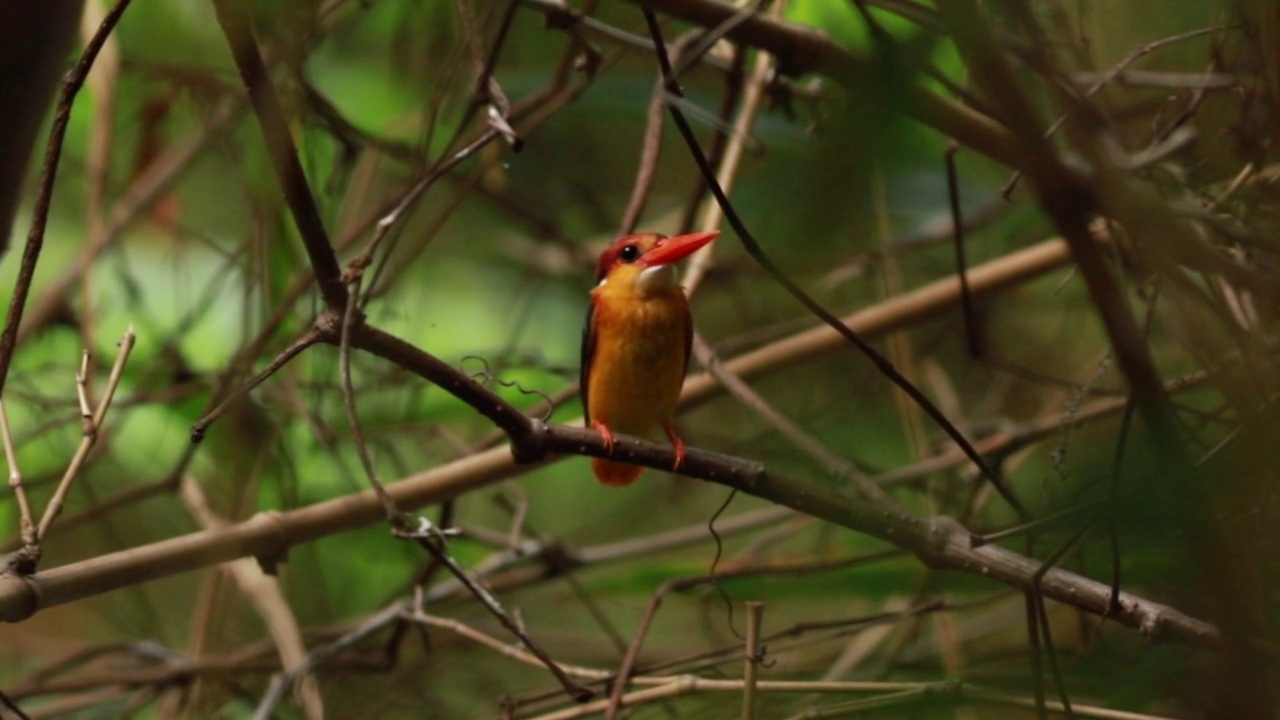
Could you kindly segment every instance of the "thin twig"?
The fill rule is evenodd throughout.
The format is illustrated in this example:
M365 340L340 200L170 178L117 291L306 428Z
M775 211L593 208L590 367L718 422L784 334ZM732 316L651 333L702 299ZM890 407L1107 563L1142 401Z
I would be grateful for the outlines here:
M764 651L759 642L765 603L756 601L746 603L746 638L744 664L742 720L754 720L756 716L755 698L758 687L757 671L763 659Z
M80 407L82 432L87 433L92 431L93 411L89 401L87 388L88 378L88 369L90 357L88 349L82 351L81 364L76 376L77 399Z
M965 243L965 227L960 201L959 180L955 157L959 146L954 140L949 140L943 154L947 180L948 196L956 264L956 274L960 282L960 300L964 319L965 334L968 352L975 358L982 358L986 356L984 340L968 280L968 266Z
M274 374L295 357L311 346L324 340L326 333L316 328L312 328L279 353L263 370L234 390L192 426L190 433L192 442L200 442L210 426L235 402Z
M39 524L36 534L37 543L43 542L52 523L61 512L65 498L73 482L98 439L106 415L123 374L124 367L137 338L131 325L119 343L120 349L101 398L92 416L86 424L81 442L51 499L48 504Z
M29 716L20 708L2 691L0 691L0 703L12 710L20 720L31 720Z
M354 628L331 642L311 650L301 664L275 676L252 716L254 720L268 720L275 717L275 709L283 699L285 694L297 678L310 673L317 667L343 650L352 646L392 623L399 621L401 614L407 607L406 601L398 601L370 616L361 622Z
M881 697L867 699L881 704L887 696L896 704L906 700L948 701L957 704L967 702L1025 708L1034 707L1031 700L953 681L930 683L847 681L843 682L757 681L758 692L797 693L885 693ZM742 693L743 680L709 679L686 675L661 684L624 695L623 703L634 707L666 699L702 692L723 692ZM1073 706L1075 716L1103 720L1174 720L1168 716L1135 713L1094 706ZM606 700L537 716L532 720L571 720L595 715L605 708ZM800 714L793 718L810 718L847 716L850 710L871 709L869 705L852 708L843 706L837 715ZM1064 713L1065 709L1058 703L1047 703L1047 709L1055 713Z
M365 248L349 262L348 278L354 272L362 272L371 265L378 248L432 186L460 164L471 157L502 134L490 127L460 150L437 161L423 178L413 184L390 207L380 210L373 229L373 235ZM391 255L389 251L382 255L382 263L374 270L371 285L372 291L376 293L378 284Z
M629 200L619 225L619 236L625 236L634 232L647 204L656 175L656 171L661 152L665 121L665 81L659 77L652 90L646 112L645 127L640 154ZM692 38L692 34L685 33L672 43L672 53L678 57L686 45Z
M795 446L818 461L825 470L855 488L873 492L874 485L857 466L839 455L770 403L747 383L727 369L724 363L700 335L695 332L693 344L693 353L700 364L733 396L753 411Z
M613 683L607 702L604 706L606 720L614 720L618 712L625 704L624 694L630 677L636 665L638 656L646 638L649 629L666 595L676 587L677 580L669 580L661 585L653 592L634 633L626 654L623 659ZM703 582L711 582L714 578L704 578Z
M18 505L20 520L20 537L23 549L34 553L36 544L35 524L17 458L7 414L3 400L0 398L0 435L3 439L4 450L8 469L8 481Z
M1229 29L1229 25L1218 25L1193 30L1162 38L1133 48L1107 71L1099 76L1083 91L1082 98L1089 98L1122 75L1133 63L1149 54L1166 46ZM1046 139L1053 137L1071 116L1070 110L1059 115L1043 134ZM1022 175L1022 170L1016 170L1002 190L1002 195L1007 198L1011 195ZM1193 87L1203 89L1205 85L1203 81Z
M476 642L517 661L532 665L543 666L543 661L534 654L522 647L505 643L459 620L432 615L418 608L412 611L407 610L401 615L406 619L428 626L445 629ZM612 677L612 672L604 669L560 664L561 669L568 675L590 681L602 681Z
M751 73L746 77L742 94L742 103L729 134L715 177L726 195L731 193L734 185L748 139L752 136L757 115L766 95L766 91L774 72L775 59L769 52L762 50L757 53ZM693 295L700 286L711 266L714 253L714 243L694 253L687 264L682 283L688 294ZM702 215L698 222L698 230L717 230L724 215L718 202L712 197L705 202ZM783 0L777 0L771 9L770 17L780 18L786 4Z
M480 584L474 581L449 555L445 549L446 533L425 518L417 517L417 527L408 526L395 529L398 536L415 540L432 555L435 560L449 569L503 626L520 640L543 664L557 679L567 694L577 703L590 702L595 696L594 691L573 681L560 667L520 626L502 607L496 597Z
M343 402L359 458L366 475L378 498L388 521L394 528L404 523L405 517L388 493L379 478L374 465L361 427L355 402L355 396L350 367L351 336L352 330L360 320L356 309L358 305L362 275L357 273L346 296L346 305L341 327L341 337L339 349L341 382Z
M175 464L174 468L159 479L127 487L109 497L94 503L92 507L73 515L63 516L59 525L66 531L86 525L96 519L110 516L114 512L171 491L176 488L181 475L194 456L197 446L189 444ZM7 552L22 546L20 538L18 543L8 542L0 545L0 552Z

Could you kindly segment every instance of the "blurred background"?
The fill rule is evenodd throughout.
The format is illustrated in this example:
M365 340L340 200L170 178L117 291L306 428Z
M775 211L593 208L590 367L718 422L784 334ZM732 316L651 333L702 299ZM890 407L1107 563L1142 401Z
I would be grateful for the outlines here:
M795 0L742 11L794 32L735 43L722 27L682 73L683 108L713 163L740 145L730 200L767 255L837 316L880 306L957 272L952 193L962 218L968 267L1008 273L999 290L981 290L967 315L955 295L917 316L893 319L873 333L876 346L978 446L1042 526L1000 541L1006 546L1220 625L1226 651L1148 642L1139 632L1062 604L1047 603L1049 638L1029 639L1025 593L974 575L934 571L893 545L739 494L721 486L650 470L626 491L597 486L584 458L569 457L417 510L462 532L447 548L462 567L476 570L548 654L566 665L615 673L655 591L666 592L635 663L641 677L741 678L746 601L765 601L760 680L885 682L868 690L760 691L756 717L1036 717L1036 688L1085 717L1264 717L1274 703L1277 571L1275 452L1276 149L1280 16L1267 1L1044 0L970 5L892 0ZM75 376L88 349L87 396L100 397L128 326L138 335L103 428L43 546L40 571L367 489L343 403L337 348L312 346L223 412L193 452L190 427L309 329L323 305L212 3L135 1L123 15L72 107L43 248L3 395L21 477L38 517L83 439ZM626 1L253 2L253 29L317 205L343 266L373 241L376 223L447 159L465 154L415 198L376 249L361 288L367 320L470 374L518 406L557 423L577 422L579 343L597 254L623 230L646 147L658 152L637 229L671 234L700 228L711 200L691 155L667 119L661 145L646 142L658 68L640 7ZM50 608L0 630L0 689L30 717L252 717L283 666L368 622L265 713L279 717L568 717L572 704L545 669L481 641L518 642L418 546L395 539L381 523L292 547L273 584L253 565L205 566ZM831 488L864 473L916 515L949 515L979 534L1019 526L1019 517L959 455L942 430L850 345L833 344L764 363L748 377L755 400L715 390L676 418L684 441ZM1062 235L1029 182L1001 159L948 140L920 92L1046 131L1065 112L1070 120L1045 145L1098 193L1083 210L1138 335L1126 338L1153 357L1176 421L1178 452L1151 440L1084 280L1066 255L1020 274L1002 262ZM490 422L447 392L378 357L351 354L358 417L379 475L388 482L455 462L501 442ZM721 360L780 346L820 323L767 275L724 224L710 270L691 301L697 329ZM952 40L956 12L986 31L1035 117L1012 119ZM4 191L18 206L0 285L11 294L32 215L53 101L44 97L24 181ZM631 718L742 716L742 684L627 703ZM716 28L715 2L658 3L666 41ZM72 54L47 60L63 73L109 8L91 0L67 30ZM6 553L20 547L17 502L3 494L0 522ZM519 136L472 146L496 114ZM0 82L35 83L40 59L29 55ZM477 77L490 61L493 81L477 95ZM423 615L394 612L418 594ZM780 430L779 415L801 430L803 442ZM794 52L758 60L760 44Z

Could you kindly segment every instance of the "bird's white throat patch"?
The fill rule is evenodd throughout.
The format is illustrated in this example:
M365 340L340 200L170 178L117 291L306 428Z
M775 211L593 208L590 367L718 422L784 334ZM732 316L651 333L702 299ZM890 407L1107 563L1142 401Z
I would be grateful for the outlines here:
M644 269L637 278L636 287L639 294L643 297L648 297L669 292L678 286L678 276L674 264L667 263Z

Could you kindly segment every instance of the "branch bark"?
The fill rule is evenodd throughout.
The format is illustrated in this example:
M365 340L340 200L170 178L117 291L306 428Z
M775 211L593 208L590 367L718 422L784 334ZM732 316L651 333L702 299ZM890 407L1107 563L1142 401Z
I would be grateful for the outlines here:
M25 576L0 575L0 620L17 622L45 608L152 579L246 556L255 556L269 573L292 545L378 522L385 517L377 496L370 490L286 512L269 511L222 530L199 532ZM773 472L762 463L691 448L681 468L682 475L716 482L881 539L912 552L931 567L975 573L1014 587L1028 588L1041 568L1041 562L995 545L973 546L971 534L953 518L914 516L877 489L861 487L856 493ZM482 452L386 486L398 507L418 507L451 498L567 455L607 456L600 434L582 427L549 426L528 417L460 372L405 342L364 325L352 329L352 346L381 356L441 386L475 408L508 433L513 445ZM1140 630L1148 639L1174 641L1217 649L1222 641L1216 628L1169 607L1123 592L1116 612L1110 612L1111 586L1056 568L1045 573L1039 587L1043 595ZM921 319L951 307L959 290L958 279L949 278L882 304L898 308L892 324L887 313L861 313L859 332L870 335L909 319ZM1000 261L970 271L971 291L982 294L1013 280L1009 275L993 272L992 264L1012 265L1033 275L1059 265L1066 257L1060 240L1033 249L1042 264ZM670 469L675 459L669 447L620 435L611 456L658 469ZM825 326L806 342L840 344L835 331ZM685 398L697 395L693 381L686 386ZM336 327L330 327L327 340L336 343Z

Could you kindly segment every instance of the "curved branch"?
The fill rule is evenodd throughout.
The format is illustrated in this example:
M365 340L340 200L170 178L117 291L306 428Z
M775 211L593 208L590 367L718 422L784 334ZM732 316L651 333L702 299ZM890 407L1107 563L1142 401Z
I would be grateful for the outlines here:
M270 569L291 546L383 520L382 507L372 489L287 512L265 512L223 530L199 532L55 568L30 576L0 575L0 620L18 622L45 608L141 582L249 555ZM913 553L932 567L972 572L1015 587L1027 588L1041 569L1041 562L995 545L973 546L969 532L953 519L915 517L875 488L862 488L857 494L772 472L762 463L697 449L689 449L681 474L726 485L851 529L877 537ZM352 329L352 345L390 360L453 393L508 432L514 445L485 451L386 486L398 506L418 507L444 500L515 475L564 455L604 456L607 452L598 433L581 427L548 426L531 419L459 371L396 337L362 324ZM1121 592L1118 610L1111 610L1111 586L1059 569L1045 572L1040 587L1042 595L1138 629L1151 640L1171 640L1216 650L1222 641L1216 628L1163 605ZM918 320L943 311L953 305L959 282L951 277L885 303L892 311L871 309L849 319L864 334L882 332L907 319ZM1036 257L1006 258L971 270L971 290L978 295L1011 282L1010 264L1031 276L1063 263L1067 252L1058 240L1022 252ZM664 470L675 460L669 447L619 435L612 457ZM839 345L839 337L828 327L801 334L810 353L825 343ZM744 356L727 363L738 373L762 370L761 359ZM696 378L685 387L685 399L708 394L714 387L698 390ZM337 327L321 326L332 343ZM774 364L797 356L773 356Z
M18 622L43 609L106 591L240 557L254 556L267 566L281 557L290 546L383 520L382 506L373 490L368 490L288 512L267 511L223 530L199 532L21 577L11 574L0 577L0 620ZM886 541L916 554L928 566L974 573L1019 588L1029 588L1042 563L997 545L973 546L970 533L950 517L915 517L884 495L853 494L768 470L762 463L689 447L680 474L725 485ZM1149 640L1178 642L1218 650L1222 640L1216 628L1167 606L1122 591L1118 610L1110 613L1111 586L1061 569L1051 569L1041 578L1040 591L1045 596L1140 630ZM499 447L388 485L387 490L399 506L413 507L438 502L521 472L510 447ZM615 458L659 469L671 468L675 456L668 446L619 435L611 455L598 433L583 427L545 426L530 420L523 453L536 465L551 461L560 453Z
M98 558L22 579L0 577L0 620L19 620L49 606L206 565L246 556L256 556L269 568L289 546L376 522L382 517L377 508L365 515L354 495L282 514L302 525L279 530L270 518L249 520L263 527L188 536L157 544L116 554L110 562ZM535 431L527 418L496 395L438 359L385 332L367 326L352 338L357 347L392 361L441 386L490 419L511 438ZM870 338L938 316L952 309L960 287L956 277L948 277L847 316L841 321ZM433 476L447 488L419 492L412 477L389 487L393 498L404 507L419 507L516 474L508 448L498 448L440 467ZM976 299L1065 265L1071 256L1062 240L1050 240L968 270L970 287ZM725 362L726 370L743 377L753 376L841 346L842 339L832 328L822 325ZM697 404L724 390L708 372L688 378L681 397L685 406ZM315 327L321 341L337 344L340 338L340 315L324 313ZM56 583L64 571L83 584L71 595ZM14 582L38 585L27 589L14 586ZM158 547L166 543L177 543L167 550Z
M246 556L255 556L264 567L272 568L292 546L384 520L383 509L372 489L286 512L269 511L223 529L194 533L24 576L0 575L0 621L19 622L40 610L118 588ZM953 519L915 517L877 489L861 488L855 493L772 472L760 462L690 448L681 474L726 485L830 522L877 537L913 553L929 566L970 572L1025 589L1041 569L1041 562L995 545L973 546L969 532ZM565 455L604 456L607 452L597 432L578 427L544 426L450 365L379 329L362 324L351 328L351 343L440 385L505 430L513 444L478 453L386 486L397 505L408 508L436 503L512 476ZM1138 629L1151 640L1171 640L1208 648L1218 648L1222 640L1216 628L1163 605L1122 592L1118 611L1111 611L1111 586L1063 570L1051 569L1041 580L1042 595ZM945 312L954 305L959 281L952 276L853 315L844 320L866 336L874 335ZM1069 254L1061 240L1054 240L970 270L970 290L978 296L1065 264ZM771 351L754 351L726 364L737 374L753 374L840 344L837 332L824 325L777 345ZM612 457L660 469L671 468L674 459L670 447L619 435ZM685 400L703 399L716 390L714 379L692 377L683 394ZM327 312L318 327L327 342L338 342L338 316Z

